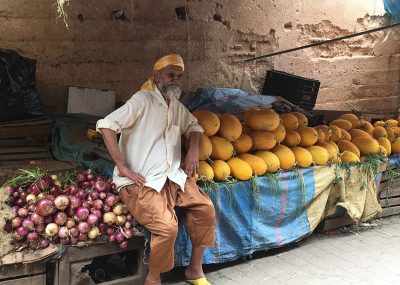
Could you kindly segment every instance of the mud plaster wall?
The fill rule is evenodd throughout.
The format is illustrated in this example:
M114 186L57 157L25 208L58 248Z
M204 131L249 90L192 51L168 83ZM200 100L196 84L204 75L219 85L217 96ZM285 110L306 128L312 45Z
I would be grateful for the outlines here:
M334 1L300 0L293 1L185 0L158 1L154 0L71 0L65 10L68 15L68 30L61 19L57 19L55 0L0 0L0 47L14 49L25 56L37 59L37 86L48 111L58 113L63 111L65 86L77 86L113 90L117 90L117 100L128 99L149 76L155 59L161 55L171 52L181 53L186 62L186 75L183 88L192 91L201 86L238 87L252 91L261 91L266 70L273 68L321 80L322 84L316 108L325 109L349 109L350 105L365 110L397 110L399 93L400 29L384 31L337 43L244 64L242 59L306 44L322 39L335 37L380 26L388 22L382 15L380 0L346 0ZM188 20L179 20L174 9L187 5ZM123 9L125 16L123 20L115 18L112 11Z

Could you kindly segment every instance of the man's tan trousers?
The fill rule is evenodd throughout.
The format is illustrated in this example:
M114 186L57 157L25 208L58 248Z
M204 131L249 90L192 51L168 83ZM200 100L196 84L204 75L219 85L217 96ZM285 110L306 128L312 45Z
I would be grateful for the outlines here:
M182 208L184 224L192 242L193 247L214 247L214 241L215 213L213 204L209 198L196 184L193 178L188 178L186 182L184 192L180 190L179 186L168 179L162 189L159 193L153 189L145 186L130 185L122 188L120 192L120 197L136 220L151 232L150 255L149 268L155 272L165 272L171 270L174 266L174 245L178 230L178 221L174 209L175 206Z

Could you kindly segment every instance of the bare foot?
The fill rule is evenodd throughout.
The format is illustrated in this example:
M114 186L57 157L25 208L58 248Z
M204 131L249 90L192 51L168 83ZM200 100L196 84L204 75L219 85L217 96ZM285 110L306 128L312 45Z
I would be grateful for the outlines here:
M198 279L205 276L201 267L199 270L195 270L189 267L187 267L187 269L185 271L185 275L186 279L190 279L195 280L193 279Z

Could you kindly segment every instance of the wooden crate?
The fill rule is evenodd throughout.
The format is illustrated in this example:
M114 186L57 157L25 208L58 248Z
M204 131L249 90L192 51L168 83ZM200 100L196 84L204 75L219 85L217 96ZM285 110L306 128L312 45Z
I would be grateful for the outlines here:
M384 217L393 215L400 214L400 179L389 183L387 180L383 180L379 185L378 198L380 204L382 208L382 212L377 215L377 217Z
M99 264L99 262L115 257L126 254L126 259L133 259L126 263L130 266L127 270L131 270L133 274L131 276L120 278L111 278L114 280L102 282L101 284L108 285L139 285L143 284L146 276L147 268L143 263L144 241L143 237L136 237L129 241L128 249L124 250L119 249L116 243L108 243L94 244L84 248L74 247L69 247L58 262L56 268L54 275L54 285L85 285L96 284L93 280L93 275L102 275L104 264ZM128 253L132 253L129 257Z
M0 285L46 285L46 266L44 262L37 262L33 263L25 264L19 263L10 265L6 265L0 266Z

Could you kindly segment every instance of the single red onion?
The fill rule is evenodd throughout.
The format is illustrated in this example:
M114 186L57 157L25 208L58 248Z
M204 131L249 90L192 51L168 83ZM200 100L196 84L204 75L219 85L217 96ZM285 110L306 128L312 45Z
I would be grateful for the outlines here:
M46 198L42 198L44 199L39 200L36 205L36 210L35 210L38 214L42 216L46 216L50 215L55 211L55 207L54 202L50 199Z
M32 204L27 207L27 208L30 213L33 213L34 212L36 208L36 204Z
M104 205L103 208L103 212L111 212L112 208L110 206L106 205Z
M107 194L104 192L103 192L99 193L100 200L101 199L103 200L107 198Z
M93 201L99 199L100 195L99 192L95 191L93 191L90 193L90 197L91 197Z
M68 218L66 213L64 212L58 212L54 217L54 222L58 225L60 226L65 224L66 223Z
M19 207L17 206L12 206L12 209L11 207L13 215L15 216L19 215L18 214Z
M14 217L11 222L13 228L17 228L21 226L22 225L22 221L23 221L21 217Z
M103 192L107 190L107 183L103 181L99 180L100 181L96 181L94 184L94 189L99 192Z
M76 211L76 214L75 214L79 221L80 220L86 220L88 217L90 213L88 209L83 207L79 207Z
M17 191L13 192L12 196L15 198L18 198L20 194L18 193L20 192Z
M21 226L22 227L17 228L16 230L17 236L18 234L21 238L22 237L26 236L29 232L28 230Z
M39 236L37 232L29 232L27 236L27 240L29 241L38 240L39 238Z
M35 231L40 234L42 234L45 230L45 226L46 228L45 224L39 224L41 225L37 225L35 228Z
M40 242L40 248L46 248L48 247L50 243L49 240L45 239L42 239Z
M80 222L78 225L78 229L80 233L85 233L85 234L89 232L91 228L90 229L90 225L86 222Z
M52 195L57 196L60 194L61 190L61 188L59 186L55 185L54 185L49 189L49 193Z
M98 226L100 232L102 233L106 233L108 229L108 225L107 225L104 223L100 223Z
M58 235L61 239L66 238L69 236L69 229L67 227L63 226L62 228L61 226L58 232Z
M76 209L80 207L81 205L81 201L78 197L74 196L69 196L70 204L71 209Z
M81 200L85 200L87 197L87 195L85 191L83 190L79 190L77 194L75 195Z
M32 221L35 225L39 225L44 223L44 217L39 215L40 214L33 212L35 213L32 213L30 217Z
M68 237L66 238L60 238L60 243L63 245L68 245L70 241Z
M75 184L70 184L68 187L68 192L70 195L74 195L78 193L79 189L77 185Z
M111 236L112 235L115 233L115 229L111 227L108 227L107 231L107 235Z
M99 199L97 199L92 202L92 207L98 210L101 210L103 207L103 201Z
M94 180L95 178L94 174L93 173L89 171L86 176L86 179L90 181Z
M80 233L77 227L74 227L70 229L70 236L73 237L77 238L78 237Z
M82 185L81 187L86 190L87 189L90 187L90 181L84 181L83 180Z
M132 227L132 224L128 221L127 221L124 226L124 227L128 229Z
M28 216L29 212L27 208L19 208L18 211L18 216L22 218L24 218Z
M85 208L89 208L91 204L89 201L85 200L83 200L82 203L82 207Z
M22 207L26 205L26 200L21 198L19 198L15 201L15 205L18 205L16 206Z
M12 195L13 194L15 190L13 186L11 185L7 185L4 187L6 191L7 191L9 195Z
M28 188L27 192L28 190L28 193L36 195L39 195L41 192L37 186L36 184L30 184L32 185Z
M116 241L120 242L124 241L125 237L123 233L120 231L118 231L115 235L115 237Z
M133 236L133 230L129 228L125 228L124 230L123 228L124 234L127 238L132 238Z
M54 219L54 216L52 215L48 215L50 216L44 217L44 224L46 224L46 225L50 223L53 223Z
M25 201L26 202L27 202L27 198L28 194L25 192L23 192L19 194L19 198Z
M126 216L127 221L132 221L133 219L133 217L129 212Z
M99 218L98 216L93 214L89 214L88 218L87 216L87 221L89 225L94 225L98 222Z
M50 180L46 178L41 178L43 179L38 180L36 183L37 188L42 192L47 190L48 189L49 189L51 181L51 177Z
M91 213L95 215L99 218L103 217L102 216L102 215L101 211L96 209L93 209L92 208Z
M116 240L116 236L117 235L113 234L109 236L109 240L110 242L114 242Z
M78 243L79 239L76 237L71 237L73 236L69 237L70 241L70 244L74 245Z
M76 174L76 178L78 182L83 182L87 180L86 174L83 172L79 172Z
M87 241L88 238L86 233L80 233L78 239L80 241Z
M126 240L119 243L119 248L123 249L127 249L128 247L128 243Z
M28 217L26 218L22 221L22 227L29 231L34 230L34 224L32 220Z

